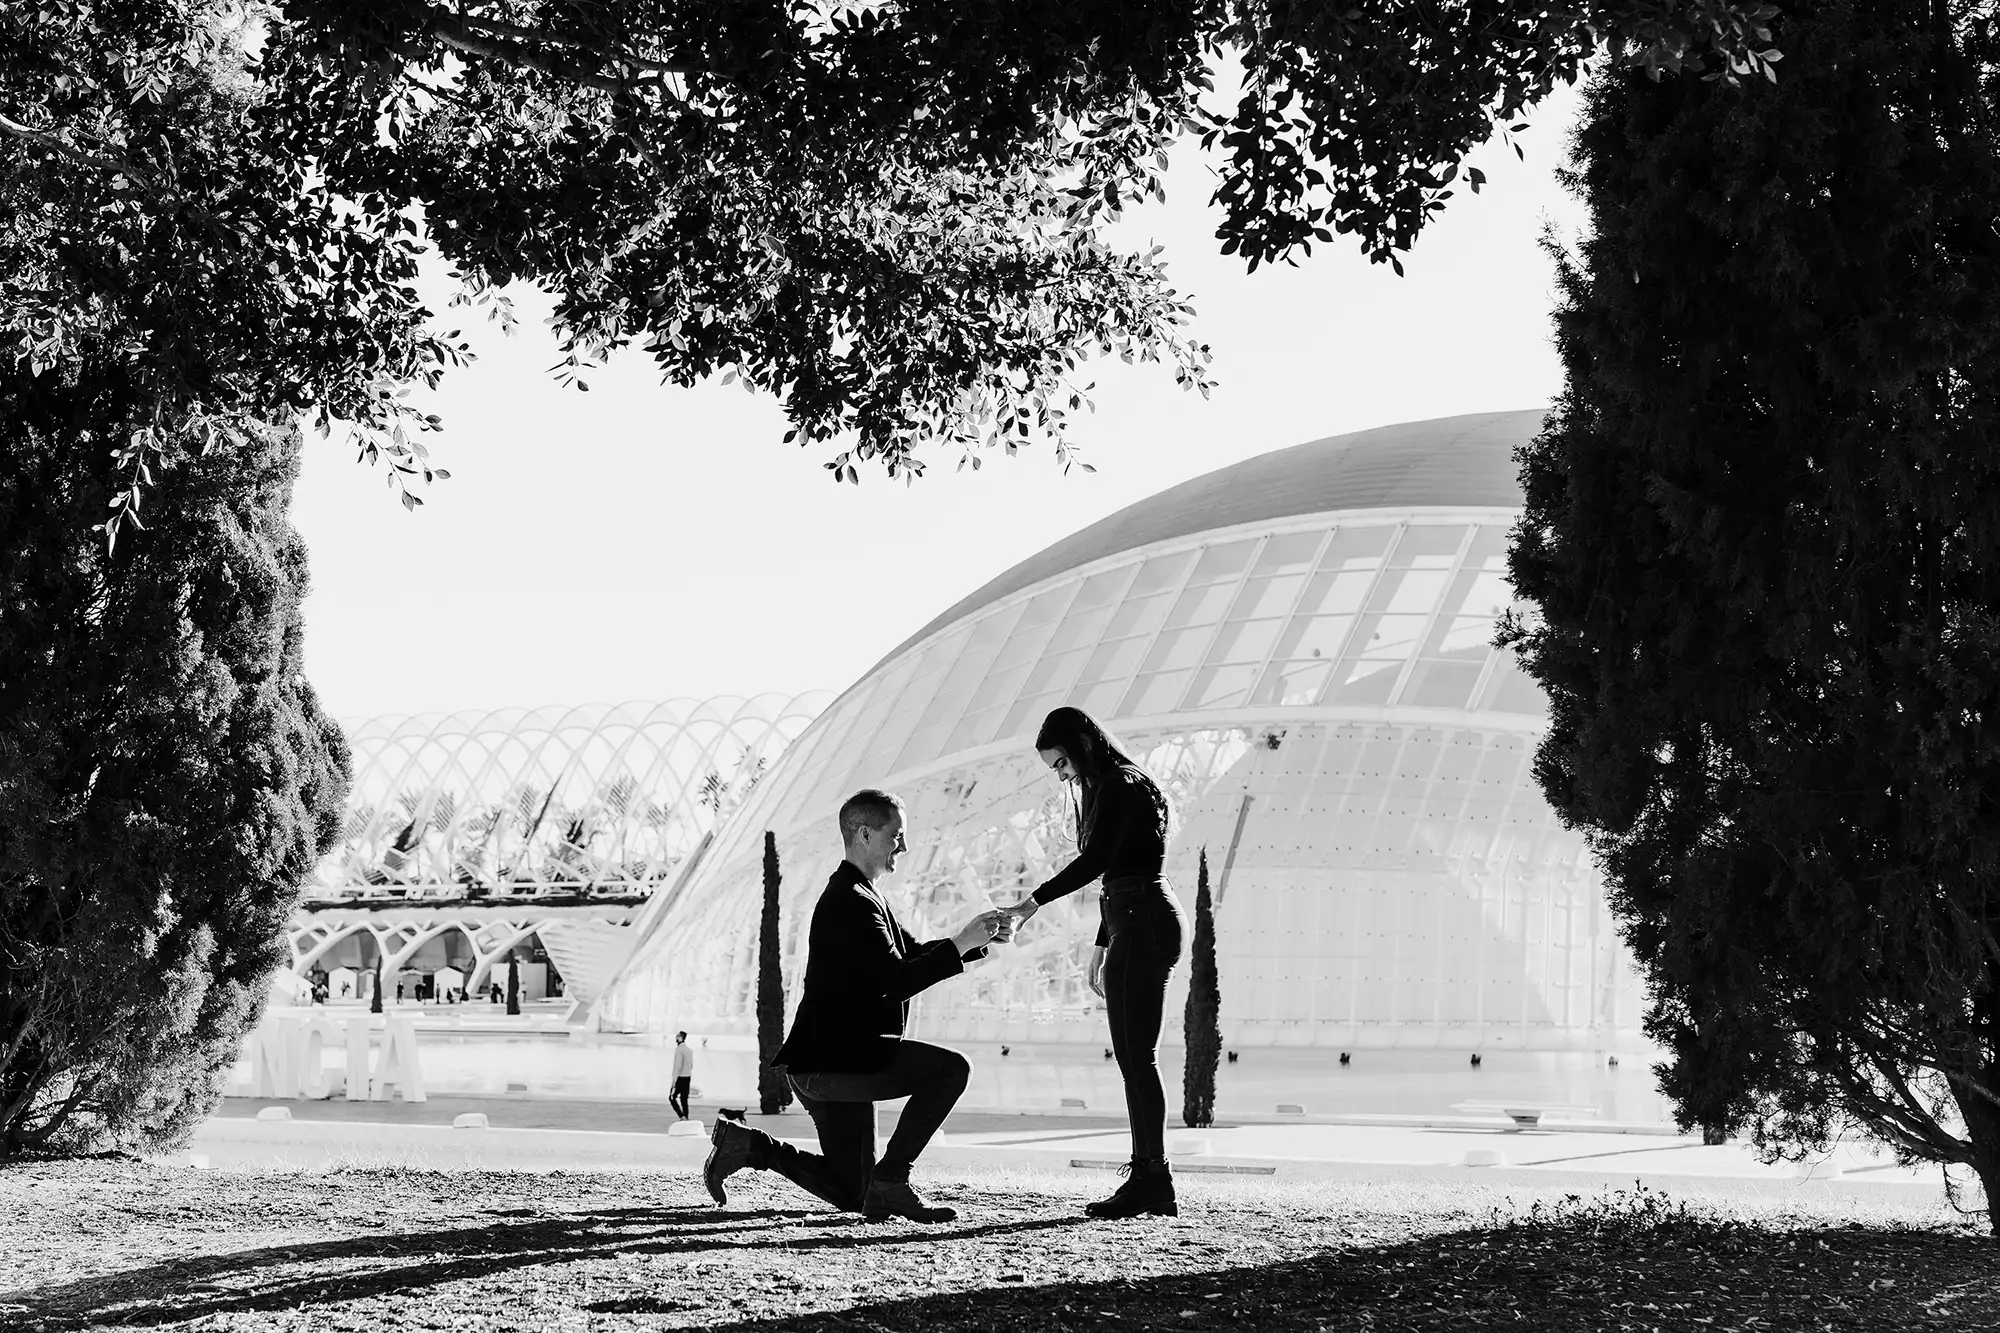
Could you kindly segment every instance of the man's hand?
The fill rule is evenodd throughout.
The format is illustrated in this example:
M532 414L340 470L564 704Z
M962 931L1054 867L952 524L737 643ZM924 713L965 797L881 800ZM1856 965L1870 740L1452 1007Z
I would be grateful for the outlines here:
M979 914L952 936L952 940L961 956L990 943L998 931L1000 918L1005 912L996 909Z

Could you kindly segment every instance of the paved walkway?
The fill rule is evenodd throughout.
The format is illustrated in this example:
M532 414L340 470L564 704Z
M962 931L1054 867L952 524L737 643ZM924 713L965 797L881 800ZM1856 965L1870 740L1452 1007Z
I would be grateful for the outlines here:
M569 1098L488 1097L433 1094L423 1103L328 1100L279 1101L225 1097L215 1117L226 1120L254 1119L259 1109L286 1106L295 1121L449 1126L457 1115L470 1112L485 1113L494 1128L567 1130L666 1135L674 1120L670 1110L659 1101ZM955 1110L946 1123L946 1133L1004 1134L1015 1131L1123 1130L1124 1116ZM690 1104L693 1116L707 1126L724 1103L696 1099ZM811 1135L811 1126L802 1114L776 1117L779 1126L804 1126L803 1133ZM750 1123L766 1124L764 1117L751 1115Z
M1871 1147L1846 1145L1808 1166L1759 1163L1746 1144L1706 1146L1691 1138L1610 1133L1595 1125L1516 1131L1498 1121L1443 1124L1232 1124L1194 1131L1169 1126L1168 1145L1177 1171L1246 1177L1373 1178L1411 1174L1529 1178L1574 1177L1586 1185L1677 1182L1756 1191L1890 1187L1941 1194L1936 1168L1903 1168ZM696 1170L708 1147L705 1134L675 1136L655 1103L436 1097L424 1103L284 1102L291 1120L258 1121L256 1111L273 1103L233 1099L197 1131L191 1150L199 1162L217 1169L386 1164L435 1169ZM1116 1166L1131 1154L1122 1121L1099 1116L966 1112L953 1115L927 1161L1061 1172ZM748 1121L780 1137L810 1143L814 1137L810 1119L795 1111L777 1117L750 1116ZM484 1113L487 1128L452 1128L454 1116ZM716 1108L696 1104L696 1117L706 1128Z

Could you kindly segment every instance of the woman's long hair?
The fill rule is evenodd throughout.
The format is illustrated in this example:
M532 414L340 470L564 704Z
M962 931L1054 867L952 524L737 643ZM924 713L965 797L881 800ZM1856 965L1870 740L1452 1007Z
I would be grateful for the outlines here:
M1048 713L1034 741L1037 751L1059 747L1068 757L1078 779L1080 795L1077 842L1080 851L1087 845L1094 826L1101 784L1122 769L1137 776L1143 789L1151 796L1158 818L1158 832L1163 841L1170 837L1174 822L1174 809L1163 788L1106 728L1081 709L1064 705Z

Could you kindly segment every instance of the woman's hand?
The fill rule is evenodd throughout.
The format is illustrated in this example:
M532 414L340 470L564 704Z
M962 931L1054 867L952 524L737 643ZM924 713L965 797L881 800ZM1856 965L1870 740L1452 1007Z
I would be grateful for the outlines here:
M1041 905L1030 895L1021 901L1003 910L1015 915L1017 925L1024 924L1033 917Z
M1100 998L1104 998L1103 967L1106 951L1103 946L1093 947L1088 974L1088 981L1091 991Z

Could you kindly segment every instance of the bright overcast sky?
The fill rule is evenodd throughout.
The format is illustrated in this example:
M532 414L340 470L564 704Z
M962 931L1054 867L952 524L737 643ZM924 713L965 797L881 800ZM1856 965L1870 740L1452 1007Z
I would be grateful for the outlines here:
M1561 386L1548 323L1553 275L1536 242L1545 220L1573 239L1582 211L1553 181L1577 99L1565 91L1532 117L1524 164L1496 140L1472 159L1489 177L1479 196L1461 189L1407 258L1404 279L1342 247L1250 276L1213 241L1206 168L1191 150L1177 158L1166 204L1131 217L1137 235L1165 243L1175 286L1194 295L1219 386L1209 401L1178 389L1168 368L1096 362L1097 414L1081 418L1075 437L1098 472L1061 474L1045 448L954 474L955 457L940 453L914 488L864 469L861 487L834 485L820 465L830 455L780 443L787 426L775 403L735 387L663 388L638 353L590 377L590 393L558 388L544 371L557 358L535 293L515 295L523 326L511 337L472 327L479 362L450 376L435 402L447 429L431 438L435 461L453 473L408 514L377 469L354 463L351 449L312 442L293 513L311 548L314 587L306 608L308 673L335 716L842 689L914 630L979 584L1078 528L1177 482L1286 445L1400 421L1543 405Z

